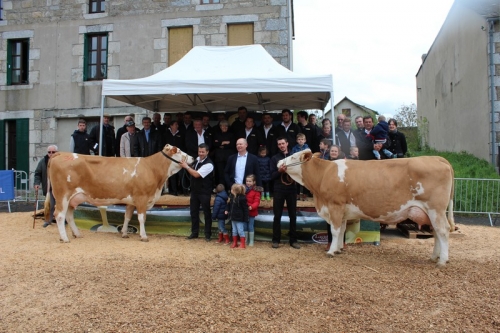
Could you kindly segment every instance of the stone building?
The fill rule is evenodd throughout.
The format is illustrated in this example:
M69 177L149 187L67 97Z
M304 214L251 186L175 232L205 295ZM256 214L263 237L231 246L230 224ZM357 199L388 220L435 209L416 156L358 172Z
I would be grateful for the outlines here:
M48 145L56 143L61 151L68 151L70 135L77 127L77 119L83 116L89 124L88 130L99 121L102 79L131 79L149 76L162 70L173 64L195 46L239 45L260 44L283 66L291 68L292 13L291 0L40 0L0 0L0 167L34 172L39 158L44 156ZM137 122L147 114L146 110L107 99L105 106L116 128L122 127L125 114L135 113Z
M426 143L431 147L441 151L468 152L486 160L498 167L500 135L500 2L487 0L455 0L442 27L427 54L423 56L423 60L416 76L417 94L417 112Z

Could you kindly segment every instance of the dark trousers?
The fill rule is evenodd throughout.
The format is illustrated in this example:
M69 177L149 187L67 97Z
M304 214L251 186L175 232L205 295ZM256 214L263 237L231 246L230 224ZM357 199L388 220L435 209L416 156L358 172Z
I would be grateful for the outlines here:
M192 234L199 235L199 228L200 220L199 216L200 210L200 205L202 206L202 210L204 214L205 222L205 238L211 238L211 228L212 224L210 204L210 194L191 193L190 202L190 213L192 224L191 230Z
M169 193L169 194L174 195L178 195L179 176L179 174L177 173L169 177L168 181Z
M285 202L287 203L288 214L290 219L289 240L290 244L297 242L296 221L296 214L297 200L295 191L288 192L275 192L273 199L273 211L274 215L273 224L273 232L272 243L279 243L281 238L281 220Z

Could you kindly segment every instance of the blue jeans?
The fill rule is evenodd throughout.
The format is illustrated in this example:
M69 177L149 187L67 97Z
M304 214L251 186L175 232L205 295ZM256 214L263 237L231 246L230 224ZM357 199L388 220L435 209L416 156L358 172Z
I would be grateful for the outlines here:
M246 232L254 232L254 225L255 217L250 217L249 215L249 219L248 223L245 223L244 230Z
M219 232L222 232L224 234L228 234L228 232L226 228L225 227L225 220L223 219L218 219L218 226Z
M236 221L232 221L232 234L233 238L235 236L245 237L244 228L245 222Z

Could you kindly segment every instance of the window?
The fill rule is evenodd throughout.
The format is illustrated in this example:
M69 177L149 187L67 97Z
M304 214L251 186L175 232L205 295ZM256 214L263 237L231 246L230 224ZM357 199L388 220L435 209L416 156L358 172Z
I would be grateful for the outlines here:
M347 117L351 117L351 109L349 108L345 109L342 109L342 114L343 114Z
M7 47L8 58L7 62L7 85L19 85L28 84L29 64L29 39L17 39L15 40L9 40Z
M238 24L228 24L227 29L227 45L231 46L250 45L254 44L254 27L253 23L240 23Z
M107 34L86 34L85 45L84 70L84 81L101 80L107 78L107 44L108 38Z
M89 0L89 12L90 14L95 13L101 13L105 11L105 0Z
M216 4L220 3L220 0L201 0L201 4Z
M0 21L4 20L3 19L3 7L2 0L0 0Z
M174 64L190 51L193 47L193 29L192 25L187 27L177 27L168 29L168 67Z

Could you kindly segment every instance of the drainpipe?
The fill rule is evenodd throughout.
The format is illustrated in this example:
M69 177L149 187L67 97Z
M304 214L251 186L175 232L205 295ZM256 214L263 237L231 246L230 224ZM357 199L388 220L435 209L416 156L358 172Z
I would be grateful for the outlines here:
M288 0L288 26L289 30L288 45L288 52L289 70L293 72L293 49L292 47L294 35L294 26L293 19L294 21L293 12L293 0Z
M494 107L495 85L494 86L495 67L493 61L493 57L495 50L493 38L494 29L494 25L498 18L489 18L487 20L489 24L489 47L490 77L490 102L491 130L491 162L498 172L498 167L496 163L496 150L497 148L495 126Z

